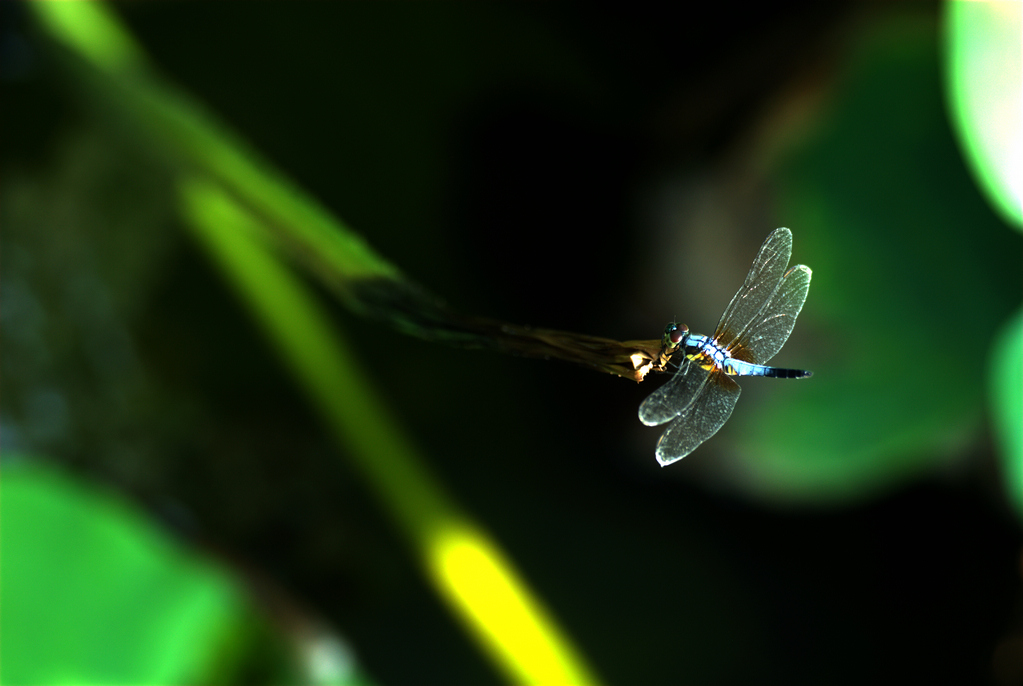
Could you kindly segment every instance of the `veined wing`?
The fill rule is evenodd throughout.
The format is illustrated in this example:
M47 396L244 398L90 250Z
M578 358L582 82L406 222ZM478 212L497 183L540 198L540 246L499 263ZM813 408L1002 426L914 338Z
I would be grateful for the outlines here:
M737 292L723 314L712 337L720 346L727 348L749 328L750 324L761 318L765 305L770 301L778 287L791 257L792 245L792 234L788 228L779 228L770 234L763 244L742 286Z
M736 332L737 336L727 347L728 352L741 359L747 358L757 364L764 364L777 354L787 340L794 326L797 317L806 299L812 273L809 267L798 265L786 271L777 289L758 315L742 332Z
M684 457L717 432L730 416L741 391L740 386L731 378L724 373L716 372L708 376L702 390L688 407L662 435L657 445L656 456L659 463L664 466Z
M646 426L656 426L674 419L685 412L702 391L708 377L709 372L693 364L687 359L683 358L680 368L670 380L648 396L639 406L639 418Z

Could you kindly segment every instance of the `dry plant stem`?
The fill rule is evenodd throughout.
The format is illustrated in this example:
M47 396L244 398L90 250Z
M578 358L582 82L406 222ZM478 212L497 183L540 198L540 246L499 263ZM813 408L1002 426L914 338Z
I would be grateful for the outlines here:
M642 341L620 341L570 332L511 325L487 320L479 320L486 326L494 330L488 334L496 348L504 352L529 357L551 358L564 360L640 382L651 370L662 371L653 364L658 358L660 340Z
M290 259L319 281L348 307L358 314L381 321L407 335L465 348L486 349L525 357L563 360L639 382L650 372L666 372L666 361L661 340L620 341L583 334L511 324L498 320L461 314L448 306L439 298L405 276L399 269L392 267L388 275L354 276L338 269L315 250L311 250L266 214L236 198L264 219L267 240L279 247Z
M526 357L563 360L639 382L651 371L665 371L661 340L621 341L577 333L510 324L498 320L464 315L456 312L415 284L386 278L347 281L343 287L345 299L360 313L383 321L406 334L420 338L468 348L479 348Z

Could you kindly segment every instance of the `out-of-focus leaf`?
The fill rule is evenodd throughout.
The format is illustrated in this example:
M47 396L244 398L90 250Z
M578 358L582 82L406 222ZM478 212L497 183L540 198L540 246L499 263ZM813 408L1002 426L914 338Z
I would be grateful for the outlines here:
M1023 518L1023 420L1023 330L1023 310L1019 310L1000 332L995 342L989 374L989 390L994 432L1003 466L1003 478L1007 493L1018 514Z
M1023 34L1023 2L1006 0L977 2L959 0L945 3L945 79L950 117L972 173L994 208L1015 228L1023 230L1023 210L1021 206L1023 179Z
M735 479L748 490L772 501L834 503L870 496L965 453L968 443L981 435L985 361L995 329L1019 299L1021 276L1017 249L969 179L942 112L937 36L931 24L897 20L881 25L854 51L814 134L802 147L790 152L778 171L780 215L795 234L794 258L813 267L814 277L807 303L789 344L774 363L813 369L814 378L780 387L750 389L735 417L743 462L734 469Z
M0 514L3 524L3 544L0 548L0 604L4 610L0 616L0 682L7 684L95 684L196 683L209 681L232 629L236 629L243 606L240 597L224 575L183 552L116 496L82 486L56 471L8 463L4 468Z
M394 422L341 336L303 284L259 241L258 221L213 184L196 178L181 183L183 211L196 238L223 271L275 345L352 460L365 476L421 558L434 586L499 669L514 683L594 683L596 679L577 649L497 545L459 509L424 464L412 443Z

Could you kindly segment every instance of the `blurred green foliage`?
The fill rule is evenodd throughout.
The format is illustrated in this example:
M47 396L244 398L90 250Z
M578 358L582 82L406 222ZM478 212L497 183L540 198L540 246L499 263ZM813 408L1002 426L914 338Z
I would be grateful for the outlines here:
M180 181L183 213L199 243L207 250L275 346L327 426L388 511L437 591L483 650L512 683L596 683L589 667L542 603L489 535L460 510L423 464L416 449L390 417L389 412L316 299L259 240L259 222L214 185L191 177Z
M363 686L372 683L358 668L339 638L304 630L290 635L273 630L251 604L250 592L224 564L171 537L122 496L75 477L52 464L28 455L6 455L0 512L4 524L0 560L3 574L0 586L0 684L167 684L306 683L324 686Z
M116 495L93 488L36 462L20 465L14 457L6 455L0 513L4 525L0 557L4 583L0 584L0 634L0 682L7 684L47 684L208 683L219 670L221 679L236 669L240 654L230 646L243 621L252 621L235 586L225 574L169 540Z
M938 36L933 26L897 17L865 34L840 72L820 123L779 163L777 216L796 229L795 258L814 267L814 279L806 307L792 339L802 352L793 359L816 372L812 382L792 391L779 388L758 412L736 413L745 459L740 479L747 489L779 502L834 502L863 499L959 458L985 425L985 364L998 326L1020 300L1019 242L989 208L967 174L943 108Z
M1017 230L1023 230L1023 122L1023 9L1023 3L1004 0L969 2L958 0L944 4L944 55L949 116L956 129L967 165L995 211Z
M349 291L349 282L371 276L398 279L398 272L335 219L221 127L185 94L179 94L146 68L147 61L127 33L109 44L96 38L125 32L103 5L36 5L39 20L55 41L70 50L71 68L89 83L91 98L108 101L139 135L139 141L169 162L168 171L181 192L181 214L200 245L247 305L324 422L391 515L439 593L510 681L590 683L593 679L583 660L493 541L458 509L424 466L353 357L312 294L283 265L281 256L263 245L269 236L279 248L312 257L302 263L311 270L326 269L326 283L339 286L343 298Z
M945 74L949 113L969 168L988 201L1010 226L1023 231L1023 40L1023 3L998 1L982 2L948 2L945 7ZM1023 350L1023 321L1018 310L1005 324L994 343L989 364L989 402L1005 488L1019 516L1023 517Z
M992 410L992 423L1002 463L1002 479L1009 498L1016 510L1018 516L1023 517L1023 415L1023 311L1017 311L1002 328L994 342L988 372L989 397L988 402Z

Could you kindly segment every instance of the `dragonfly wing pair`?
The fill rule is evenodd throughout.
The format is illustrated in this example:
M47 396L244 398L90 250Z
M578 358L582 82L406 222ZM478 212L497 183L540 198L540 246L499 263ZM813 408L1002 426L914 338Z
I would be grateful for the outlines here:
M719 430L731 414L741 389L731 375L756 375L798 378L811 375L798 370L779 370L793 373L783 374L762 366L780 350L789 336L807 296L812 270L801 264L786 271L792 252L792 234L787 228L781 228L773 232L763 244L744 283L725 310L710 341L712 347L724 353L723 357L736 362L727 373L722 363L706 369L707 358L702 356L700 365L686 356L673 378L647 398L639 407L639 418L645 424L653 426L671 422L658 443L657 459L663 466L684 457Z
M640 409L640 418L645 424L656 425L674 420L663 433L657 444L656 455L658 462L663 466L682 458L690 453L719 430L730 416L741 391L739 384L726 374L706 371L687 359L675 377L644 401ZM667 406L668 402L676 402L675 407L685 406L681 412L675 410L667 417Z

